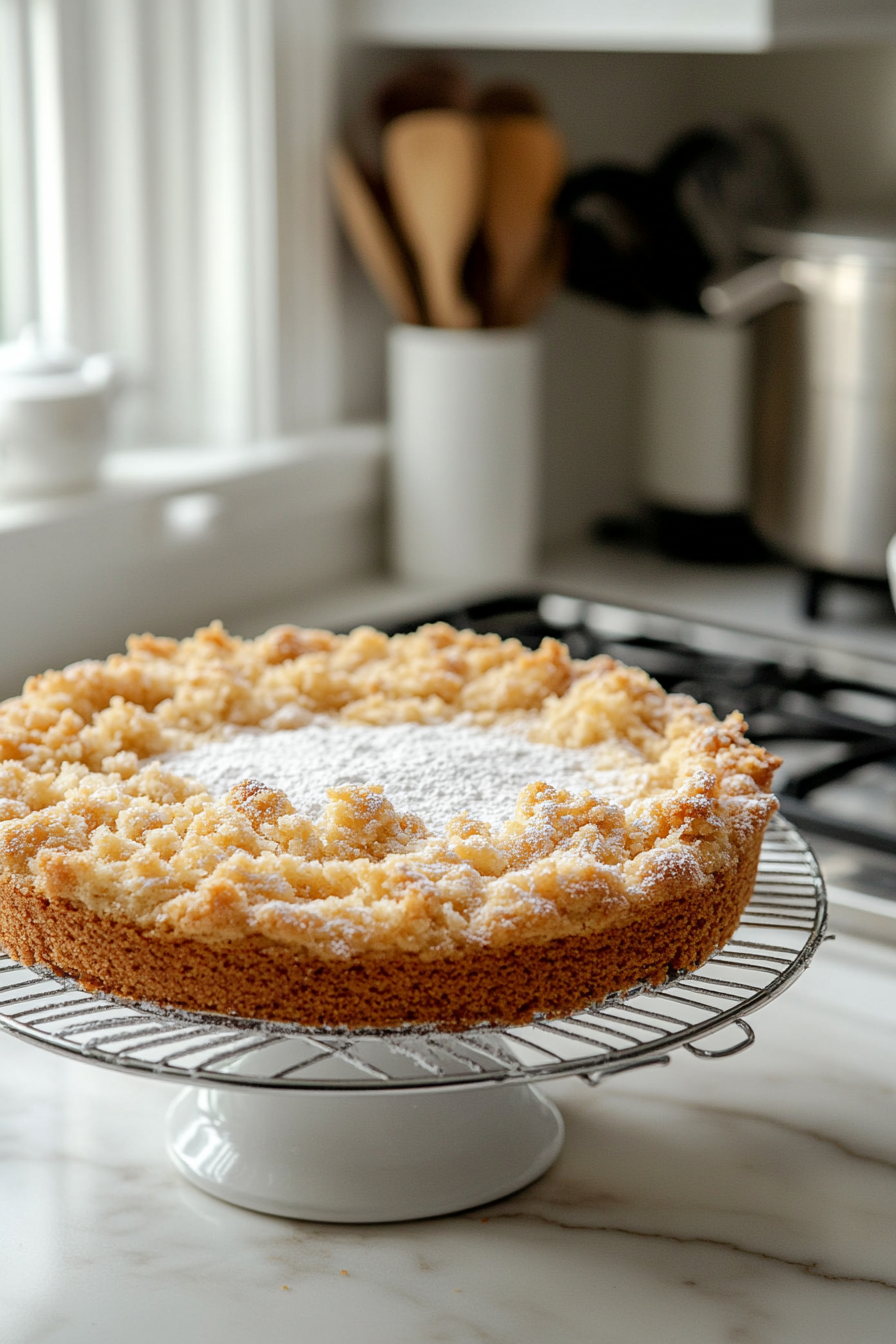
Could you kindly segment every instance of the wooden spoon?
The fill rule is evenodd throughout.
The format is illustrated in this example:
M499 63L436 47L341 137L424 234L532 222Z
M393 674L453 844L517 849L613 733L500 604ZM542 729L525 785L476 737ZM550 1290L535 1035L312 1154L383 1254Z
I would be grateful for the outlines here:
M545 242L551 223L551 208L564 176L566 159L564 143L556 129L543 118L527 115L484 118L483 131L486 155L486 188L483 227L484 237L492 268L492 321L498 326L508 321L508 311Z
M509 302L503 316L503 324L509 326L523 326L533 321L547 304L563 280L567 263L567 241L564 227L557 221L553 221L532 264L524 274L521 285Z
M473 91L462 69L453 62L435 59L419 61L391 76L379 86L372 101L372 112L380 129L401 115L423 110L442 109L468 110L473 97Z
M423 318L401 249L380 206L358 167L346 151L338 146L329 150L328 169L331 186L345 231L372 283L394 316L404 323L422 324Z
M383 137L383 167L394 211L417 265L426 306L433 325L448 328L470 328L481 324L479 312L461 290L461 274L464 261L479 224L484 176L484 166L481 130L475 119L460 111L434 110L406 114L393 120L385 129Z
M514 81L498 81L485 86L478 92L472 106L472 111L479 116L497 116L522 115L545 116L546 112L544 101L536 88L531 85Z

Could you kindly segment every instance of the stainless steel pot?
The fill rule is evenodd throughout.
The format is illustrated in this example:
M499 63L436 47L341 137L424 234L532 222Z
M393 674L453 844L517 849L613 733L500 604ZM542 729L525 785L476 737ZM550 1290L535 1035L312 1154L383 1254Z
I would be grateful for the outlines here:
M874 228L822 224L793 230L756 229L750 241L757 251L770 253L768 259L722 283L708 287L701 298L708 313L734 321L755 320L752 445L752 517L758 530L770 544L802 565L827 572L870 577L886 576L886 544L896 531L896 224Z

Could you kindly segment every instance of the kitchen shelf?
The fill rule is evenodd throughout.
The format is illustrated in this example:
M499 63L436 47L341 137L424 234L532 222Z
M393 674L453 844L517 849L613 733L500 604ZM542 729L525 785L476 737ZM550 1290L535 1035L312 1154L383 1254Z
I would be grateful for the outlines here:
M343 0L343 33L347 38L361 42L412 46L587 50L710 52L758 52L781 46L833 45L896 38L896 0L623 0L459 0Z

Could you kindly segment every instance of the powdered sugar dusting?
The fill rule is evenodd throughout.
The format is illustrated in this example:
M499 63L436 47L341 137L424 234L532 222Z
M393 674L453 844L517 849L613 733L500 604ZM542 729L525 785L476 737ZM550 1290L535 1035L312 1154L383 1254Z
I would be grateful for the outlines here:
M536 780L575 792L588 791L606 797L615 795L613 772L596 770L595 752L589 748L570 749L532 742L522 734L453 723L429 725L410 723L381 726L348 724L320 715L304 727L276 732L239 731L221 740L203 742L192 750L165 755L166 767L197 780L218 797L245 778L253 778L283 790L297 810L316 819L326 801L326 788L354 784L380 784L396 809L417 814L434 834L444 833L446 821L465 810L476 819L499 825L512 816L520 789Z

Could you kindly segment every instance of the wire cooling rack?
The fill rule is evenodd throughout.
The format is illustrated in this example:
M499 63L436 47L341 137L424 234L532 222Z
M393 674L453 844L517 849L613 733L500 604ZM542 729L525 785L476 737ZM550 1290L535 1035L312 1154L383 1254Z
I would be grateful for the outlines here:
M523 1027L446 1033L430 1030L364 1032L308 1030L292 1025L168 1010L89 992L37 968L25 968L0 951L0 1027L34 1044L95 1064L197 1085L350 1091L527 1082L577 1074L592 1084L609 1074L668 1060L671 1051L682 1046L708 1059L731 1055L753 1043L753 1032L744 1018L781 993L804 970L825 934L826 904L824 885L812 851L796 830L783 819L775 818L766 833L754 893L734 937L701 968L663 985L616 996L563 1019L540 1020ZM738 1030L733 1043L707 1049L695 1043L732 1025Z

